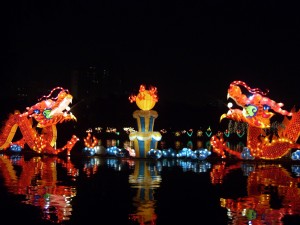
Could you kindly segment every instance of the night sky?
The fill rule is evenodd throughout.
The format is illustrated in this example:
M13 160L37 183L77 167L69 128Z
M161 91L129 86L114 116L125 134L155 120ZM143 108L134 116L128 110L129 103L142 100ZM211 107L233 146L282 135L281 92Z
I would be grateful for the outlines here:
M294 105L299 105L298 78L300 71L300 15L296 1L246 1L242 0L230 1L213 0L195 1L176 1L168 2L152 0L148 1L134 0L136 1L109 0L105 1L54 0L50 1L24 1L8 5L4 10L4 35L8 37L4 44L2 59L3 65L1 69L3 83L7 87L18 80L22 83L29 82L44 86L56 84L59 86L68 85L74 70L94 66L108 69L111 76L122 79L128 90L137 90L140 84L157 86L160 100L157 104L171 102L192 111L195 117L198 106L203 111L207 107L208 111L215 107L217 115L227 103L226 97L229 84L235 80L242 80L254 88L269 89L269 97L276 101L285 103L288 110ZM190 113L182 109L177 112L184 117L189 117ZM5 96L3 89L0 95Z

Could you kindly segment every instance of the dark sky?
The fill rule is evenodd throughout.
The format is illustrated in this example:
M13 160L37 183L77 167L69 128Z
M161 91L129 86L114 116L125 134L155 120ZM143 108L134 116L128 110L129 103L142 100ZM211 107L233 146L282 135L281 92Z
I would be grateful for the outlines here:
M197 105L226 101L226 90L232 80L243 80L252 87L270 90L269 97L277 101L281 101L289 107L300 102L298 78L300 70L300 20L299 8L295 1L261 0L254 1L235 0L170 1L140 0L129 1L119 0L96 1L62 0L53 0L49 1L30 1L12 2L4 9L5 33L8 38L4 44L2 73L6 79L3 83L11 82L16 80L36 82L42 84L58 81L58 86L69 79L75 69L87 67L90 65L103 66L111 70L111 75L126 80L128 88L138 89L139 84L157 85L160 99L172 99L180 104L184 101Z

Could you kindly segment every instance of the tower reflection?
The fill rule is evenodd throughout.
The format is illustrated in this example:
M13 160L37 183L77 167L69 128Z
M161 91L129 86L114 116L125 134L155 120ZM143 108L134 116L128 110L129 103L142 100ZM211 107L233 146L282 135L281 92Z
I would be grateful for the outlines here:
M150 224L152 225L156 224L155 203L156 205L155 196L155 192L160 186L161 181L159 161L153 161L136 160L135 165L134 171L129 177L129 182L131 186L136 192L135 196L133 200L133 205L136 211L129 215L130 220L138 221L138 223L142 225L146 224Z

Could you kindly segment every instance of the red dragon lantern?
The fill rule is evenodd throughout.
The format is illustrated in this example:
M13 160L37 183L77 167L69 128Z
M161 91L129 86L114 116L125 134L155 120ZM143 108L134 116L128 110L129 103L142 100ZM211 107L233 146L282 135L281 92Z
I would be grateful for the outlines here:
M56 124L72 120L76 120L76 118L70 111L69 103L71 104L73 98L65 88L57 87L52 90L48 96L43 96L38 103L30 107L27 107L24 113L17 111L13 114L9 115L9 117L1 131L0 136L0 150L5 150L17 146L18 149L23 149L25 144L26 144L33 150L38 153L52 154L56 155L61 152L66 150L68 155L75 144L79 140L74 134L72 137L62 148L56 148L57 133ZM22 135L21 139L17 141L13 141L18 127ZM56 97L51 97L53 93L58 90L60 91Z
M294 109L290 112L281 108L285 105L282 103L278 103L266 97L266 93L257 88L253 89L248 86L245 82L239 81L235 81L230 84L228 91L228 98L233 99L239 108L230 108L227 113L221 116L221 120L225 118L239 122L244 122L248 124L247 139L247 148L252 156L257 159L264 159L271 160L278 159L286 155L294 148L299 148L300 146L297 142L300 132L300 112ZM218 136L212 136L211 141L213 151L222 156L222 158L226 158L226 152L237 157L238 158L243 159L242 154L228 148L224 142L223 135ZM271 139L266 132L271 126L271 119L275 114L282 115L284 118L277 130L277 135L273 135ZM243 87L252 95L248 98L247 95L243 94L241 87Z

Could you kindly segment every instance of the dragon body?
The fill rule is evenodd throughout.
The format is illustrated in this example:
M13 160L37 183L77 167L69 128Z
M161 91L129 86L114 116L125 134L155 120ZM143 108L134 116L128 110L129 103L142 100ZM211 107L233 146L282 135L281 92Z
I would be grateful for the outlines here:
M69 94L68 90L59 87L52 90L50 94L41 98L38 103L30 107L27 107L24 113L17 111L10 115L2 128L0 135L0 150L5 150L16 146L23 149L25 144L26 144L33 150L38 153L48 154L52 154L56 155L61 152L66 150L69 155L72 148L79 139L74 134L63 148L56 148L57 132L56 124L72 120L76 120L76 118L70 111L69 103L71 105L73 97ZM12 141L14 140L18 127L22 135L22 138L16 141ZM61 90L56 97L50 97L56 90Z
M286 155L294 148L300 148L300 146L297 142L300 132L300 111L293 109L290 112L281 108L285 105L282 103L278 103L264 96L268 93L263 92L259 89L252 89L243 82L241 81L235 81L230 84L227 97L233 99L239 108L229 108L228 113L221 115L221 120L225 118L239 122L247 123L248 127L247 132L247 148L250 152L251 156L257 159L264 159L271 160L278 159ZM222 156L222 158L226 158L226 153L233 155L240 159L244 159L242 154L228 148L224 140L223 135L216 135L211 138L211 142L213 149L213 151ZM275 115L280 115L284 117L281 123L281 125L276 128L276 133L269 134L270 129L272 129L271 118ZM243 94L241 87L244 87L252 95L248 98L247 95Z

